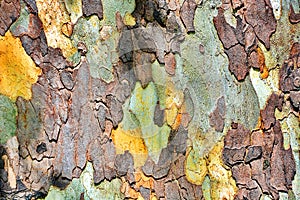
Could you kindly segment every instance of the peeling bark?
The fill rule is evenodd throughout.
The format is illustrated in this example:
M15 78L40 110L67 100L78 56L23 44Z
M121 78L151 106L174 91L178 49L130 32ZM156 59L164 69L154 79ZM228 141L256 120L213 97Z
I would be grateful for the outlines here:
M4 86L0 91L0 199L50 199L55 197L75 199L190 199L260 199L264 194L275 200L282 195L299 198L299 133L300 80L300 46L295 38L300 36L298 31L299 17L292 7L282 7L282 18L278 19L271 0L247 1L238 0L224 1L219 5L209 1L141 0L132 1L82 0L69 1L1 0L0 5L0 73L0 83ZM12 41L17 41L23 54L12 51ZM274 39L280 32L289 43L282 44ZM278 54L276 48L291 49L288 56ZM25 57L31 61L37 71L33 73L24 61ZM23 81L28 85L29 95L21 89ZM282 29L282 24L289 27L292 33Z

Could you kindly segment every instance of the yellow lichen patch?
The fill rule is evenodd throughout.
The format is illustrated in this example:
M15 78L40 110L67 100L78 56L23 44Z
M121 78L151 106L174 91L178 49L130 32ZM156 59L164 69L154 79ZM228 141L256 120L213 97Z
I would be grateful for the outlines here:
M135 187L140 188L138 187L144 186L142 187L147 188L151 190L154 186L154 181L152 177L147 177L140 169L137 169L136 173L135 171L135 178L136 182Z
M157 200L156 196L152 194L151 195L150 199L153 200Z
M192 184L202 185L207 175L209 176L210 181L209 186L205 186L210 188L210 196L214 199L224 199L229 200L234 199L234 196L237 191L237 186L236 188L235 182L231 175L232 175L230 170L225 168L225 166L222 161L222 150L224 145L223 142L218 142L208 154L202 157L198 155L196 151L192 149L189 153L185 165L185 173L187 178L189 182L194 183Z
M65 31L65 24L71 23L70 17L64 5L63 1L55 0L37 0L36 2L39 12L39 16L43 24L43 27L45 32L48 45L54 48L60 48L63 54L67 59L73 56L77 52L77 48L73 46L71 41L68 37L64 35ZM69 35L69 29L66 33Z
M156 195L153 191L152 193L152 191L154 187L154 181L153 177L148 177L144 174L140 168L138 168L134 174L135 178L135 183L134 188L132 188L125 178L122 178L123 183L121 189L121 191L127 198L132 199L139 199L143 200L144 199L138 191L139 188L142 187L150 189L150 199L153 200L157 200Z
M123 183L121 187L121 194L122 192L125 196L126 197L130 199L136 199L140 200L143 199L143 198L140 193L135 190L132 188L131 188L130 184L126 181L124 177L121 178Z
M209 154L207 159L207 163L208 173L211 180L211 195L212 199L224 199L229 200L234 199L234 196L237 191L237 186L236 188L235 182L231 175L231 171L226 169L225 166L222 161L222 150L224 145L223 142L218 142L214 147Z
M141 84L138 81L131 97L129 105L128 110L131 114L136 120L136 124L141 130L141 136L144 140L146 146L150 157L152 158L154 162L158 162L161 150L167 146L170 131L170 127L166 124L161 127L157 126L154 122L154 116L155 108L157 104L157 94L155 86L153 82L150 82L146 88L142 88ZM123 119L122 123L124 123L124 127L129 122Z
M173 130L177 129L179 127L181 120L181 115L180 110L183 104L184 99L184 95L181 90L177 90L172 80L168 80L166 85L166 89L165 92L166 98L165 102L166 108L165 112L166 120L167 124L172 127Z
M136 24L136 20L135 19L131 14L127 12L125 15L123 20L125 25L130 26L134 26Z
M178 110L176 106L174 105L171 106L171 107L165 110L166 121L168 125L169 125L173 128L174 127L172 127L175 122L178 112Z
M169 108L173 105L176 105L177 108L180 108L182 105L184 99L184 95L181 90L178 90L175 85L172 81L173 80L168 80L166 86L166 107Z
M70 22L66 22L68 23L64 23L62 26L62 29L61 30L64 35L68 37L70 37L72 35L73 31L73 26Z
M120 125L117 129L112 131L111 136L114 144L116 148L116 153L118 154L122 154L127 150L132 154L134 161L134 166L137 167L143 166L148 156L148 152L143 139L141 137L141 131L139 128L125 131Z
M35 66L35 64L31 58L26 53L22 46L20 39L13 37L8 30L4 37L0 36L0 93L8 96L11 100L15 101L18 96L20 96L27 100L30 99L32 95L31 90L31 85L37 81L38 77L41 73L41 69Z
M206 161L204 157L199 157L195 151L193 150L192 149L189 153L185 163L185 173L188 181L194 184L198 185L202 185L203 182L208 171L207 169L206 162Z

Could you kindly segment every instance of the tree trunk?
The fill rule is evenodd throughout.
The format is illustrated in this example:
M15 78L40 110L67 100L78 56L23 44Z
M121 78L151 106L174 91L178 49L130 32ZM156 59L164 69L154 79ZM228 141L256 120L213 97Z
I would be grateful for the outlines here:
M0 6L0 199L168 199L172 200L183 199L300 199L300 162L299 158L300 134L299 122L300 92L300 7L298 1L260 0L146 0L2 0Z

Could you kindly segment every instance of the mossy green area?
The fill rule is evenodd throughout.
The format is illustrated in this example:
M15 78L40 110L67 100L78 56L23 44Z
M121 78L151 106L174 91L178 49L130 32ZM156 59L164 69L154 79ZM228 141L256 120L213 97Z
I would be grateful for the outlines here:
M0 94L0 144L5 144L7 141L8 140L16 134L16 121L17 109L15 104L6 96Z

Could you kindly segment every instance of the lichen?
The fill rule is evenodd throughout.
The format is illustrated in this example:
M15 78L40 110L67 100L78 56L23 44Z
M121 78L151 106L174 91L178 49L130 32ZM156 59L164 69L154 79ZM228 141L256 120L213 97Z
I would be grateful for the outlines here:
M222 161L222 150L224 145L223 142L218 142L211 150L208 154L202 157L199 157L198 152L193 150L190 151L186 161L185 170L187 178L191 183L199 185L204 185L203 190L206 199L234 199L234 196L237 191L237 187L230 171L225 166Z
M45 34L46 35L47 43L50 47L56 48L60 48L63 54L67 59L75 64L79 62L80 57L76 46L73 45L71 39L67 37L67 36L63 34L62 29L63 25L67 23L71 23L71 19L69 14L65 6L63 1L55 0L37 0L36 2L39 12L39 17L42 21ZM73 19L73 15L72 16Z
M66 9L68 12L69 13L72 24L75 24L77 21L82 15L82 0L64 0L66 8Z
M118 154L122 154L127 150L132 154L134 161L134 163L135 167L139 167L143 165L145 162L148 156L148 151L144 141L142 137L141 136L141 129L139 128L127 130L124 130L122 125L121 125L115 130L113 130L111 136L113 141L116 148L116 153Z
M115 27L116 25L115 16L117 12L121 12L120 13L123 18L125 15L125 13L131 13L134 11L135 7L135 0L117 0L113 1L109 0L102 0L104 11L103 20L103 24L108 25Z
M136 23L135 19L130 13L126 13L124 17L124 21L123 19L125 25L130 26L134 26Z
M186 175L188 180L192 183L198 185L202 185L203 182L208 172L207 166L206 165L206 161L204 157L199 157L199 155L197 155L197 152L193 150L191 150L188 155L187 160L186 158L185 173Z
M31 87L38 79L38 77L41 73L41 69L37 67L33 61L26 53L22 46L20 39L12 36L9 30L4 37L0 36L0 93L9 97L13 101L15 101L17 97L21 96L25 99L29 100L32 95L31 91Z
M44 200L51 200L55 199L56 200L81 199L82 197L86 200L99 199L115 200L116 199L123 199L123 196L120 191L121 184L121 180L117 178L110 181L105 180L98 185L95 185L93 181L93 168L92 163L88 162L84 170L79 178L73 178L71 183L63 190L59 189L52 185L48 194Z
M213 148L208 156L207 162L208 164L207 169L208 167L208 172L211 182L211 195L212 199L222 199L233 200L237 191L237 188L235 182L229 169L226 169L225 166L222 161L222 152L224 144L223 142L218 142Z
M118 149L119 148L123 151L128 150L132 153L135 160L135 165L138 166L145 164L140 160L145 161L145 159L137 160L139 157L143 158L147 158L147 152L153 160L157 162L160 154L161 149L167 146L168 139L170 131L169 125L164 124L161 128L154 124L154 112L157 101L157 97L155 85L151 82L144 90L141 85L138 81L130 99L128 106L124 106L124 116L125 116L118 129L115 131L113 131L113 140ZM121 136L125 140L119 140ZM131 144L134 140L137 144ZM126 127L131 127L131 129L126 129ZM125 128L125 130L121 129Z
M210 3L206 1L196 10L194 23L196 31L195 34L188 34L181 45L181 58L176 58L177 64L176 70L179 74L182 87L186 87L190 92L193 105L195 111L191 122L188 128L189 133L189 137L193 142L193 148L199 150L199 156L202 157L220 140L224 133L230 126L231 122L239 122L252 129L256 128L259 115L259 101L249 77L242 82L236 81L234 76L229 72L228 67L229 62L223 48L222 43L218 39L217 32L212 23L213 17L217 14L217 10L211 8ZM226 110L225 121L225 126L222 134L213 130L209 124L209 114L212 112L217 101L221 96L225 97ZM199 49L199 45L202 45L205 50L202 54Z
M117 50L116 50L118 42L119 34L112 26L103 26L96 15L94 15L89 18L80 18L74 28L73 34L71 38L74 46L77 46L79 42L84 42L87 48L87 52L86 56L89 63L92 78L100 78L108 83L114 81L113 73L112 69L114 64L118 62Z
M9 138L13 137L16 133L16 120L17 110L16 106L9 98L5 96L0 94L0 139L0 144L5 144Z
M206 176L202 184L202 188L203 196L205 200L211 200L210 188L211 190L210 180L209 176Z

